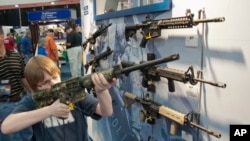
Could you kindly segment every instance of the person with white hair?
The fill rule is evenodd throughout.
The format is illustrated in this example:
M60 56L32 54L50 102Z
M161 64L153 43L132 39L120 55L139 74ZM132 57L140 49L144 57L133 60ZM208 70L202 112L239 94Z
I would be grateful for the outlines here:
M2 29L0 26L0 112L0 127L2 122L7 116L8 116L15 107L17 103L21 100L26 93L28 90L28 92L32 92L32 90L29 85L25 77L24 76L24 68L25 66L23 58L19 53L6 49L4 43L4 34ZM19 133L7 135L3 135L1 129L0 131L0 141L17 141L19 136ZM25 132L26 136L28 133L26 129ZM30 140L25 140L28 141Z
M38 41L37 55L41 55L48 56L47 50L46 47L47 43L46 38L42 37L40 37Z

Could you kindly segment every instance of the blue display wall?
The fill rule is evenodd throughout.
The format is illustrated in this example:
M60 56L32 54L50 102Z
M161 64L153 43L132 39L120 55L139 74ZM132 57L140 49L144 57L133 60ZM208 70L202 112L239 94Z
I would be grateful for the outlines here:
M168 86L169 80L161 77L161 81L154 82L156 89L155 93L147 90L142 84L143 76L141 70L130 72L129 75L119 79L117 85L111 88L110 92L112 96L114 113L111 117L103 118L99 121L95 121L88 119L90 136L93 140L104 141L181 141L207 141L205 140L214 141L218 140L229 141L229 125L232 123L239 123L229 117L225 117L223 114L230 115L227 111L225 105L228 105L234 99L226 100L224 93L232 93L225 88L221 88L199 82L195 85L174 81L175 87L175 92L170 92ZM149 14L152 20L161 19L183 16L185 16L186 10L190 8L196 20L200 16L204 18L210 18L229 16L224 12L215 12L211 7L218 11L223 5L219 4L215 7L211 2L201 2L195 1L196 4L177 0L173 1L173 9L165 11L133 15L100 20L96 21L94 18L93 7L93 1L89 0L85 0L83 6L88 8L83 11L88 14L84 15L83 31L86 38L97 30L98 26L112 24L108 29L106 33L99 37L94 47L96 56L102 53L110 47L114 52L104 60L100 60L98 71L109 69L124 61L134 62L138 64L142 61L148 61L148 54L154 54L156 59L176 54L180 54L180 59L171 62L159 64L158 66L177 69L185 71L192 65L195 72L202 71L204 80L216 82L221 82L225 84L229 83L228 72L224 70L228 67L223 65L223 62L229 64L237 62L237 64L244 64L245 60L242 52L237 49L227 50L225 46L230 42L227 38L229 34L225 35L228 26L227 17L225 22L200 24L190 29L163 29L160 36L148 41L145 48L139 46L143 37L139 29L135 35L126 40L125 35L125 26L139 24L146 20L146 16ZM195 113L190 119L195 123L211 131L223 135L220 137L216 137L202 130L198 130L194 127L187 123L183 125L175 124L176 131L173 135L171 129L173 124L173 120L161 115L156 119L154 125L141 120L142 111L146 109L138 102L126 107L124 97L127 92L137 97L142 99L149 95L151 100L158 103L163 106L187 115L191 112ZM85 51L85 63L93 58L87 47ZM232 6L233 4L226 0L225 1L228 5ZM207 4L207 10L202 7ZM203 10L203 14L198 12ZM222 8L225 12L227 10ZM225 118L230 120L224 120Z

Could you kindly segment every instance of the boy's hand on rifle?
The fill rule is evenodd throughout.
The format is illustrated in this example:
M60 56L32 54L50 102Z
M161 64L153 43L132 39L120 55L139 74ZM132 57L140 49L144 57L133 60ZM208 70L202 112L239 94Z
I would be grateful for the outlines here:
M54 102L54 103L49 106L49 111L51 116L54 116L65 119L68 118L69 113L70 111L69 106L63 103L62 102L61 104L59 99Z
M111 83L107 81L102 73L95 73L91 75L91 78L95 86L94 89L95 87L95 92L97 93L101 93L105 91L106 90L110 89L112 85L116 84L116 80L117 82L116 78L113 78Z

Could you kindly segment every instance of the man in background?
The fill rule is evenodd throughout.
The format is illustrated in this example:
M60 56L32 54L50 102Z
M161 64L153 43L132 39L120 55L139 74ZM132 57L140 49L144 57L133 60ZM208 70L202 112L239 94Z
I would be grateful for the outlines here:
M18 52L21 53L20 45L21 41L21 38L23 37L19 36L18 32L14 31L13 33L13 37L15 42L15 46Z
M10 114L15 107L16 105L22 98L26 93L27 92L25 91L32 92L32 90L24 77L24 61L22 56L18 53L11 51L10 51L5 48L4 39L4 34L2 29L0 27L0 125L1 127L1 122ZM1 131L0 132L0 141L17 141L18 135L18 134L3 135ZM22 130L22 135L32 135L28 133L28 129L23 131Z
M81 44L82 42L82 31L81 26L77 25L79 26L76 26L75 31L80 35L81 39Z
M14 39L12 33L8 33L6 34L7 36L4 40L4 44L6 49L10 51L14 51L15 49L15 44Z
M81 36L69 26L66 26L65 29L66 34L67 32L66 45L67 53L70 67L71 75L71 77L77 77L82 75L82 49L81 44L82 44L81 40Z
M52 60L58 65L59 65L58 49L57 48L54 38L54 30L52 29L48 29L46 39L47 43L46 47L48 55L48 57Z
M29 59L33 56L33 49L31 37L31 32L29 31L27 31L25 36L21 39L21 45L22 55L24 56L24 60L25 64L27 63Z

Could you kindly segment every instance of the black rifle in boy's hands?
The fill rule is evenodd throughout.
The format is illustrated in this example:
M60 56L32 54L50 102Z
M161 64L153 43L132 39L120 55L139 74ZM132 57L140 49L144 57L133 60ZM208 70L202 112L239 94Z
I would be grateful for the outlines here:
M92 47L96 42L96 38L101 35L106 31L108 27L112 25L112 23L109 24L105 26L101 25L102 26L98 27L98 30L94 32L94 33L89 36L89 38L88 38L84 41L82 45L84 50L86 49L88 43L90 43L91 47L89 48L91 52L92 51L93 51L93 47ZM91 53L94 54L93 52Z
M190 114L192 114L192 112L186 115L175 110L155 102L151 100L148 94L147 94L145 98L140 98L128 92L125 92L124 96L124 100L125 106L126 108L135 102L137 102L141 104L143 108L141 115L141 119L143 122L146 121L150 124L154 124L156 119L158 119L160 115L165 117L169 119L174 122L172 126L171 124L172 129L170 129L170 133L172 134L176 134L175 123L177 123L183 126L186 125L190 126L191 127L195 127L202 130L203 131L218 138L222 137L221 136L221 134L206 128L200 125L193 122L190 118Z
M91 70L92 69L91 73L95 72L96 67L100 66L99 65L99 61L102 59L108 59L106 58L114 52L109 48L111 47L107 47L107 50L105 52L101 53L100 54L96 56L84 65L84 66L86 70L87 73L89 66L92 66Z
M145 68L142 70L143 76L142 84L144 87L151 88L153 92L154 90L154 86L149 86L152 85L153 85L153 83L149 83L149 81L153 81L152 82L156 81L160 81L160 77L163 77L168 79L168 85L170 93L175 91L174 81L177 81L185 83L189 82L190 84L195 85L199 82L200 82L212 85L213 86L224 88L226 88L226 84L224 83L212 81L207 81L199 78L199 76L198 74L196 78L195 76L193 66L190 66L187 71L184 71L176 69L164 67L159 67L153 66L149 68Z
M201 19L195 20L193 19L194 15L195 14L192 14L190 9L188 9L186 13L186 16L180 17L169 18L165 19L153 20L150 19L149 15L147 15L146 20L147 21L143 21L142 24L128 25L125 28L125 37L128 42L129 38L130 36L131 38L134 34L135 36L136 31L140 29L143 31L141 32L143 37L141 42L140 45L141 47L145 47L146 44L148 40L161 36L161 30L164 29L174 29L191 28L194 26L198 25L200 23L219 22L224 22L225 20L225 18L224 17L220 17L209 19Z
M52 104L55 100L60 99L60 102L73 106L74 104L75 103L85 98L86 94L84 89L90 89L94 88L94 84L91 78L91 74L89 74L84 76L80 77L73 78L54 85L49 89L33 93L32 97L36 104L38 108L46 106ZM125 68L124 69L122 64L113 67L113 68L107 70L101 71L98 73L102 73L106 79L110 82L111 82L113 78L120 78L124 75L122 74L127 74L133 71L142 69L146 67L151 67L155 65L172 61L180 59L179 58L179 54L174 54L169 56L154 60L145 62L141 64L130 66Z

